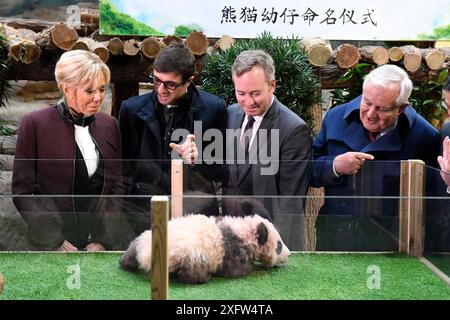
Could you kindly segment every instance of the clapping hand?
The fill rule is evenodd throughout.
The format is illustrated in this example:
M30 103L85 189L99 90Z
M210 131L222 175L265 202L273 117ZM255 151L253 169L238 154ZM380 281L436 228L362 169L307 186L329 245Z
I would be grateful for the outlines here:
M438 156L438 162L440 166L441 170L441 176L444 181L447 185L448 186L450 186L450 140L448 136L444 138L443 145L443 152L442 156Z
M181 144L170 143L169 145L173 150L177 151L182 158L183 158L186 163L191 165L197 160L198 156L198 152L195 141L195 135L191 134L187 135L186 140L180 145Z

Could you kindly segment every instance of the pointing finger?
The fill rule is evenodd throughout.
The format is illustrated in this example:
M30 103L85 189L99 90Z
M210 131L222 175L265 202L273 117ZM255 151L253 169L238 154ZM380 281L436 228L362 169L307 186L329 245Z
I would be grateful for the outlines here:
M358 159L361 160L374 160L374 156L370 154L359 152L358 152L355 154Z

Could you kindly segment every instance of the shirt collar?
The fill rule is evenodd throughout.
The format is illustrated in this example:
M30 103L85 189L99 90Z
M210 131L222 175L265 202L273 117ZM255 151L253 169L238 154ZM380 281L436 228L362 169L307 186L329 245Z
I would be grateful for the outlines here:
M275 97L273 94L271 102L268 109L261 115L254 116L255 122L259 122L258 123L262 122L263 119L265 115L269 110L272 107Z
M395 124L390 127L389 127L384 130L380 132L381 137L382 136L388 133L394 129L396 128L398 121L398 119L396 119Z

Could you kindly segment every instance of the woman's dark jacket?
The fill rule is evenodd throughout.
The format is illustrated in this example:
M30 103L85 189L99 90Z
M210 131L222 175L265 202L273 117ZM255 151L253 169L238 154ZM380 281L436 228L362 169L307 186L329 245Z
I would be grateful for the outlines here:
M57 107L50 107L45 109L27 114L22 120L17 141L12 183L12 192L14 196L14 204L27 224L28 228L27 236L30 249L45 250L50 250L58 248L64 240L73 241L77 231L77 219L74 210L74 181L76 146L74 125L63 118ZM129 233L122 212L120 197L116 197L124 194L122 174L120 133L116 119L104 113L97 113L94 120L89 126L89 131L100 154L99 158L104 162L99 167L103 167L104 171L103 186L100 198L92 212L92 226L91 242L101 243L108 249L121 249L126 247L129 241Z

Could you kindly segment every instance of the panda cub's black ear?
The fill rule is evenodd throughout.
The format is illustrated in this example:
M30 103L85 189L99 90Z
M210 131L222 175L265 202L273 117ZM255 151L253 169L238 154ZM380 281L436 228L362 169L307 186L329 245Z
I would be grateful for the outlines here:
M258 226L257 229L257 237L258 243L259 245L263 245L267 242L268 238L268 230L265 224L261 222Z

